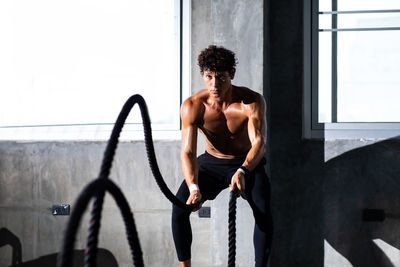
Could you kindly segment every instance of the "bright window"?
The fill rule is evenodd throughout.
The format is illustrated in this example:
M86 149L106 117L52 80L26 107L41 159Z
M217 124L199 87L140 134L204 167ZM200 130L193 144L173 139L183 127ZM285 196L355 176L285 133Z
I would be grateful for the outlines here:
M125 101L133 94L140 94L146 99L154 130L180 130L179 108L181 101L181 57L182 53L181 40L181 1L173 0L129 1L124 0L112 1L84 0L62 1L41 0L35 1L26 0L12 1L0 1L0 86L1 90L0 107L0 131L20 131L24 128L47 128L54 132L55 127L63 126L102 132L102 126L107 126L105 132L109 131ZM139 112L137 107L128 119L130 129L141 129Z
M386 137L398 135L400 128L398 122L400 122L400 106L398 102L400 95L400 52L398 48L400 43L400 0L384 0L380 1L370 0L309 0L305 7L305 104L309 110L304 112L309 116L311 131L321 131L334 133L344 130L354 132L337 136L366 137ZM375 134L367 133L374 130Z

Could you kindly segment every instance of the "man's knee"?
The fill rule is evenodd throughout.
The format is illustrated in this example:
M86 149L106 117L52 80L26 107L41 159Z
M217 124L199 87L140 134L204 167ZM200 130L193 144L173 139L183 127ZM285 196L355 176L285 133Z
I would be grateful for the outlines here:
M173 205L172 212L172 217L171 215L172 223L178 223L189 220L190 212L191 211L187 211L175 205Z

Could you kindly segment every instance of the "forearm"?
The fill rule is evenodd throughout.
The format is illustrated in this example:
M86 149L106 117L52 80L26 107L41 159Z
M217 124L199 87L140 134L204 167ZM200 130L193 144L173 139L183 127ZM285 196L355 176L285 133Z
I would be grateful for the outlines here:
M242 165L243 166L247 167L250 171L254 170L261 160L265 155L266 151L266 145L264 141L260 139L253 143L251 148L247 154L246 158Z
M192 184L198 184L198 168L197 157L191 153L188 153L182 152L181 156L182 170L185 180L188 186Z
M259 96L257 103L254 107L254 109L249 118L248 125L248 130L249 138L251 143L251 147L243 164L243 166L247 167L250 171L254 170L261 160L265 155L266 151L266 116L265 114L266 108L265 102L263 97Z
M252 147L247 154L245 161L242 163L242 167L239 167L233 176L231 180L230 189L231 193L237 189L237 193L239 194L245 190L246 183L245 180L246 176L250 173L247 172L254 170L264 156L266 149L265 143L263 142L261 138L255 138L252 143Z

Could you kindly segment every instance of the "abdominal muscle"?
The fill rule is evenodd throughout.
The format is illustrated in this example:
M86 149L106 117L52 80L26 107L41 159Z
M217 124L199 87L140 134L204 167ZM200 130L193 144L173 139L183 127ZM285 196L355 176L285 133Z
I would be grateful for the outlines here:
M206 151L210 154L218 158L229 159L237 158L246 156L251 147L251 144L247 136L247 133L245 133L245 136L222 136L224 135L211 136L207 134L202 130L200 130L203 134L205 138L206 142Z

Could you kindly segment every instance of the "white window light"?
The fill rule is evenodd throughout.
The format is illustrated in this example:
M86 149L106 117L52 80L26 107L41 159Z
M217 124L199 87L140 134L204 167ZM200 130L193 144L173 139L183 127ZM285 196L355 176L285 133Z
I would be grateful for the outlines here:
M304 90L304 137L309 138L386 138L400 135L400 107L397 100L400 96L400 66L398 62L400 58L400 52L397 47L400 42L400 2L395 0L376 1L364 0L345 1L335 0L309 0L305 2L304 30L305 36L304 65L305 69Z
M180 125L179 112L181 99L188 96L189 88L188 71L180 72L189 69L188 28L190 17L189 1L172 0L138 1L109 1L79 0L64 2L46 0L34 1L1 1L0 6L0 87L1 91L0 106L0 139L22 139L26 140L49 139L107 139L118 114L127 98L134 94L141 94L147 102L156 138L178 138ZM122 138L135 139L143 136L139 109L136 105L128 118Z

